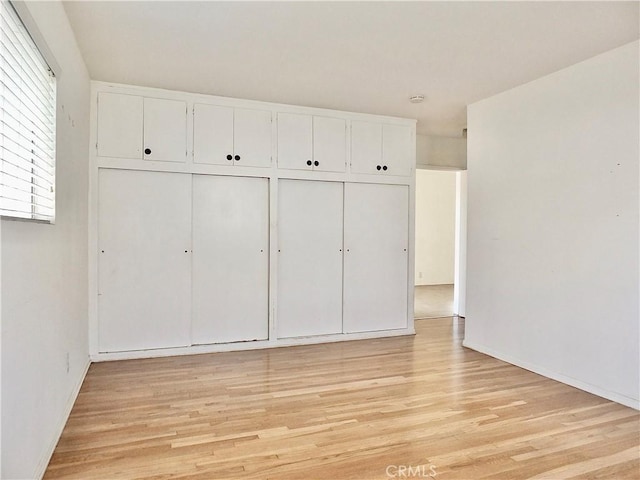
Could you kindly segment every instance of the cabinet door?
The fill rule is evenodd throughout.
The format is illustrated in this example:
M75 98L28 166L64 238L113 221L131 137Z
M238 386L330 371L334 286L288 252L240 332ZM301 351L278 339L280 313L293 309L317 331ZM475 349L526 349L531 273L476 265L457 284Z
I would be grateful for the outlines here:
M277 140L278 154L278 167L288 169L312 169L308 162L312 162L312 117L307 115L284 113L278 113L277 120L277 128L278 136Z
M401 125L383 125L382 164L387 167L386 174L395 175L407 176L411 174L413 156L411 150L416 146L411 141L411 128Z
M192 290L193 307L192 342L196 344L248 341L268 338L268 179L262 178L193 175L193 261Z
M382 165L382 125L374 123L358 121L352 121L351 126L351 172L369 174L377 172L376 167Z
M271 126L271 121L272 115L270 111L255 110L247 109L235 109L234 116L234 163L238 165L258 167L267 167L271 166L272 133Z
M233 123L234 113L233 108L201 104L194 105L194 163L206 164L233 165Z
M338 172L344 172L346 169L346 122L341 119L314 116L313 119L313 150L314 170Z
M162 99L144 98L144 160L185 162L186 156L186 102Z
M408 215L409 195L407 186L397 185L363 184L345 184L345 219L344 304L344 323L345 333L407 328L408 271Z
M278 262L277 333L280 338L342 333L342 246L343 212L343 183L283 180L279 182L278 227L279 245Z
M97 154L100 156L137 159L142 159L143 129L143 98L139 96L99 92L98 97L97 138Z
M98 303L99 325L99 352L109 352L185 346L190 344L190 268L191 176L183 174L101 169L99 175L99 292Z

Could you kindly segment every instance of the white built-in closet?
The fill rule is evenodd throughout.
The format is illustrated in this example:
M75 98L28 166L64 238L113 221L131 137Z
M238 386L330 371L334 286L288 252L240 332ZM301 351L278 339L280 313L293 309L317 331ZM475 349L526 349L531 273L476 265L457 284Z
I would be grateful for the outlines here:
M91 192L91 311L90 334L92 359L99 360L263 347L413 333L412 305L415 121L403 119L274 104L94 82L93 105Z

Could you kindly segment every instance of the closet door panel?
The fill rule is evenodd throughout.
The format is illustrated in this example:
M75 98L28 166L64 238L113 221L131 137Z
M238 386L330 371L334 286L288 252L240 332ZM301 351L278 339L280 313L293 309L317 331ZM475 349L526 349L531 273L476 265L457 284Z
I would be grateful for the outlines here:
M346 333L406 328L407 324L408 252L408 214L409 196L408 187L400 185L358 184L345 184L345 237L344 286L344 325Z
M278 263L277 332L280 338L342 333L342 240L343 218L343 183L283 180L279 182L278 237Z
M193 315L192 336L194 344L219 343L268 339L268 205L269 199L267 178L260 178L193 175L193 266L192 283Z
M190 264L191 180L190 175L167 173L101 169L99 173L99 214L98 218L99 240L99 290L98 303L99 325L99 348L101 352L109 352L185 346L190 344Z

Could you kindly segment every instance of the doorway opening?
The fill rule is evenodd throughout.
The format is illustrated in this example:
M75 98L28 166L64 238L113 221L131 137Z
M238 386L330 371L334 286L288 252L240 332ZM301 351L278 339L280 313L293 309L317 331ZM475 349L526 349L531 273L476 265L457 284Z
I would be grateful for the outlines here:
M415 294L414 317L418 319L464 316L464 300L466 233L466 171L439 168L441 169L417 169L416 175L415 272Z

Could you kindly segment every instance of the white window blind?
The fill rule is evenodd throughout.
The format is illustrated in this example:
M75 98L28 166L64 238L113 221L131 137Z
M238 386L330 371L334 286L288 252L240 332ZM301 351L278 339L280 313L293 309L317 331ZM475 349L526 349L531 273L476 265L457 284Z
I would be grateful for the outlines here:
M5 216L54 222L55 216L55 138L56 82L55 77L10 2L6 0L0 0L0 7L0 176L0 215Z

